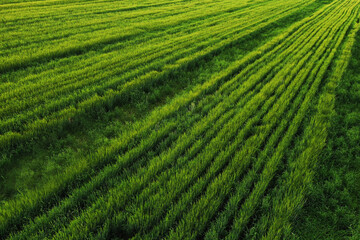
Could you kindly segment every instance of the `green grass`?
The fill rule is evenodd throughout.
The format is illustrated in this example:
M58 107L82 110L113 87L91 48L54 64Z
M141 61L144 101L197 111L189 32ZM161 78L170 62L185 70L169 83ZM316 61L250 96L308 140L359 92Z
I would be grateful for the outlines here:
M126 127L123 123L127 124L143 117L153 109L158 106L165 103L167 98L168 99L181 90L188 91L194 84L202 82L216 72L228 66L231 62L241 58L249 52L267 41L278 34L288 26L310 14L321 5L317 2L302 9L239 40L236 46L231 46L209 58L203 60L187 71L183 71L171 76L172 81L167 82L164 84L154 87L148 96L142 95L131 103L122 107L118 106L109 112L105 109L98 109L102 113L97 115L94 123L94 119L82 118L73 123L68 131L57 134L52 132L50 136L45 136L32 142L25 144L26 148L19 153L5 154L3 158L8 159L9 164L3 165L3 171L7 173L3 176L6 180L5 186L0 191L4 198L8 198L19 192L36 187L47 181L46 176L51 176L60 172L65 167L71 164L73 160L87 154L92 149L108 144L109 140L118 135L117 132L122 132ZM196 81L190 81L190 79L196 79ZM112 122L109 127L108 121ZM48 140L54 138L53 142ZM44 165L44 161L49 162ZM60 141L56 140L60 137ZM32 179L29 184L29 179Z
M199 0L193 1L171 0L79 1L46 0L42 1L0 1L1 22L0 67L0 239L307 239L323 233L327 238L357 237L359 233L357 170L357 154L358 126L356 104L358 92L357 36L360 1L278 0L235 1L231 0Z
M330 121L331 125L326 147L322 153L316 171L314 182L311 186L308 199L303 209L294 222L294 233L301 239L352 239L357 239L359 235L358 231L360 198L359 193L360 188L359 181L360 177L359 172L359 148L358 144L359 132L359 106L357 103L359 100L359 49L360 31L356 36L355 43L352 50L352 57L341 81L340 81L336 90L335 111Z

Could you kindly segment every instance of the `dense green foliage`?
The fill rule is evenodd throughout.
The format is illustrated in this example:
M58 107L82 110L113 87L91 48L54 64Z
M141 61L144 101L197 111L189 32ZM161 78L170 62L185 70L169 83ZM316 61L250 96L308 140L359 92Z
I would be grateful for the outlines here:
M359 199L359 150L357 145L360 135L358 111L359 79L358 59L353 56L359 51L356 37L359 27L360 0L319 1L315 0L207 0L73 1L51 0L30 1L0 0L1 25L0 68L0 239L200 239L311 239L322 222L326 222L333 231L329 237L357 237L360 222L357 216Z
M295 222L295 229L300 239L307 239L311 238L322 239L348 239L352 234L354 240L360 238L360 231L359 225L360 217L360 148L359 144L360 138L360 43L360 32L358 32L356 38L348 68L338 86L336 91L335 108L335 112L331 119L331 126L329 130L329 135L326 146L321 156L316 172L314 181L306 204Z

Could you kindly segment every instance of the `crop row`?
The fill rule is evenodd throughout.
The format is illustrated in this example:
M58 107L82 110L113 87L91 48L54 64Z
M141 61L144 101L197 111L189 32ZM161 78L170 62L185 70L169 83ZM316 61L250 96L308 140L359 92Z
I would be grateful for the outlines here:
M99 150L99 156L96 157L94 162L96 162L96 159L102 159L104 163L109 160L110 156L106 158L106 155L110 155L109 152L116 154L121 145L124 146L128 145L130 139L134 139L134 135L137 134L137 131L142 132L144 131L140 129L148 129L161 119L162 116L167 116L180 108L176 105L181 105L189 103L194 100L198 96L205 90L213 87L216 83L220 81L233 72L240 66L246 63L255 58L258 52L255 53L246 58L239 63L235 63L234 66L227 70L219 76L199 87L194 89L194 91L190 93L186 97L177 99L171 104L165 107L159 112L154 113L144 124L142 123L138 124L143 128L138 129L132 133L129 133L129 137L122 138L121 141L114 145L109 149ZM59 186L59 182L65 185L65 183L63 182L75 175L75 172L79 173L85 166L89 167L94 165L90 164L88 159L83 161L79 161L79 164L73 168L74 174L73 175L68 172L66 173L66 177L60 181L58 179L52 183L50 183ZM36 204L36 202L30 200L31 204ZM6 209L11 211L12 207L9 207ZM54 187L51 184L49 187L50 188ZM16 210L17 211L21 210L18 207ZM270 44L272 47L275 43ZM249 85L248 88L252 86L253 85ZM80 167L82 163L84 166ZM92 158L90 155L90 161Z
M0 235L14 239L45 238L65 239L106 238L117 236L138 239L193 239L204 235L209 239L221 238L234 239L241 237L258 207L263 196L270 189L283 158L320 88L327 70L342 46L347 33L354 23L359 10L359 3L355 1L334 1L311 16L290 27L287 31L205 82L194 87L192 91L180 95L164 106L155 110L146 118L137 122L109 147L105 147L86 157L57 177L41 190L31 192L0 207ZM307 177L302 172L312 167L310 159L315 159L326 134L326 118L322 115L331 104L334 98L324 94L319 99L319 113L305 131L303 144L304 152L296 159L285 184L279 187L291 191L274 202L274 220L264 225L269 227L264 239L280 238L287 227L289 218L303 198L303 188L295 188L292 184L302 177L301 186L306 186ZM336 69L326 88L330 88L339 77L348 57L346 53L351 45L351 38L343 51L345 55ZM190 61L209 53L209 49L190 57ZM227 45L240 37L235 36L219 43ZM223 45L211 47L213 52ZM119 92L113 91L114 97Z
M155 84L160 84L163 79L168 78L170 74L185 68L189 65L193 64L197 59L205 57L248 34L261 28L293 11L297 6L285 10L277 4L280 14L262 19L256 22L251 20L226 27L222 25L214 27L213 34L217 33L218 36L182 51L177 52L179 48L189 46L194 40L199 41L196 37L186 45L174 46L170 44L175 53L163 59L159 57L169 53L168 49L147 58L140 58L143 55L139 55L139 61L135 61L136 65L144 65L144 67L137 68L129 72L126 72L127 68L120 68L119 72L115 71L118 74L125 71L126 73L121 76L113 75L117 66L116 64L108 64L111 68L107 71L99 71L100 67L108 62L104 61L100 61L100 66L95 65L94 74L90 68L85 73L81 70L68 73L69 84L65 85L61 85L61 81L59 82L60 86L46 94L40 94L35 86L35 91L36 97L28 96L16 102L16 99L6 100L9 103L1 110L5 118L1 123L1 128L4 132L0 139L1 146L13 146L28 139L35 138L38 134L43 133L50 129L62 129L64 125L69 124L69 119L78 119L78 116L91 115L94 108L106 105L110 107L119 102L126 102L129 97L130 90L149 88ZM14 91L20 94L16 97L21 97L21 92L28 95L30 91ZM53 100L50 98L54 96L60 96ZM53 81L57 79L57 77L52 77ZM47 82L48 78L46 76L44 82ZM77 79L79 72L81 78ZM130 64L130 69L135 64ZM15 110L15 115L10 114ZM202 35L201 31L196 35ZM47 84L43 84L46 88Z

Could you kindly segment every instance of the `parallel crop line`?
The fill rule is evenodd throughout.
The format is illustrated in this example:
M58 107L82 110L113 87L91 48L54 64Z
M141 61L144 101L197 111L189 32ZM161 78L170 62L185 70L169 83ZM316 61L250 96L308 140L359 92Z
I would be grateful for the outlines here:
M209 199L203 198L195 205L192 206L192 208L198 211L193 213L189 213L187 220L192 219L202 219L199 221L206 221L206 216L205 218L204 212L206 212L206 215L211 215L212 210L216 211L216 203L213 202L218 199L219 196L223 196L221 193L210 187L207 192ZM201 224L198 220L196 224L195 224L185 220L181 222L176 231L172 232L169 237L171 239L177 239L192 238L196 236L189 235L196 229L201 231L201 227L197 224ZM249 145L245 145L243 152L239 152L245 154L250 154L249 149L257 149L256 146L261 146L261 139L254 137ZM223 178L223 182L217 185L215 181L211 186L216 186L221 187L218 189L222 191L231 190L223 187L225 182L227 187L232 187L229 185L230 179L227 179L228 175L233 177L233 174L222 174ZM269 121L273 124L265 124L266 128L261 130L261 135L265 141L267 134L266 132L270 132L273 126L275 126L276 120L278 116L276 116L274 121ZM281 115L282 111L278 109L269 113L270 115L274 112ZM206 208L212 206L212 209L206 211L202 208ZM302 77L302 81L304 81L307 74L306 72ZM289 94L292 95L297 91L293 91L290 90ZM281 104L284 112L286 104ZM232 167L228 167L230 172L234 170ZM289 100L288 96L284 95L285 100ZM223 201L221 199L216 202L219 204ZM303 83L300 80L298 87ZM280 106L281 105L275 105L275 108ZM298 81L293 81L294 85ZM196 205L200 206L197 210ZM181 227L185 228L182 232ZM242 155L240 159L245 158ZM293 73L295 73L300 69L296 69L298 70ZM265 116L264 120L267 118ZM215 180L222 181L217 179ZM226 196L226 193L223 195ZM202 199L204 199L202 203Z
M307 127L303 141L299 144L305 145L302 148L304 149L300 156L292 163L290 173L285 181L285 186L281 186L287 190L282 198L277 197L274 201L273 211L271 217L271 225L266 235L261 239L280 239L290 228L289 220L296 210L303 205L307 187L313 181L314 168L317 162L317 158L325 144L327 136L327 130L329 126L328 118L332 114L334 105L335 93L336 86L344 72L351 56L351 49L355 40L355 35L359 28L357 23L350 33L338 61L336 62L336 66L325 87L325 91L320 97L317 109L319 109L315 116L311 119L311 123ZM335 55L337 47L339 47L342 39L337 42L336 49L335 47L330 54ZM354 14L349 24L353 24L357 14ZM347 30L345 27L342 37L344 40L344 35Z
M168 67L167 69L160 73L156 72L152 72L142 78L126 83L122 89L118 91L107 92L103 97L95 96L80 103L77 108L66 108L54 114L52 118L41 119L30 124L27 131L22 134L16 133L11 133L4 135L0 138L0 141L4 142L3 146L7 146L11 143L15 144L34 136L36 134L45 131L44 125L51 128L58 127L64 124L66 125L69 118L74 118L74 115L83 115L88 108L93 108L96 106L100 106L107 102L113 103L115 97L115 99L125 95L129 91L144 87L144 84L151 84L157 79L164 76L175 69L182 68L184 64L189 64L186 62L192 62L199 58L202 58L211 53L220 47L225 46L234 41L238 40L242 36L236 36L236 37L224 40L218 45L206 49L190 57L181 59L174 65ZM258 24L257 28L261 28L268 23ZM276 21L279 17L273 20Z
M319 65L314 69L312 70L311 75L316 76L315 83L310 90L300 109L288 131L276 150L275 154L273 156L267 163L259 180L254 189L250 195L246 200L236 218L232 229L230 233L227 237L227 239L237 239L242 229L254 211L255 206L262 194L265 190L268 184L271 180L283 155L283 152L289 144L290 140L295 133L300 124L303 117L304 117L305 113L309 106L310 100L313 98L322 79L324 72L318 73L319 69L323 70L324 68ZM325 44L323 44L317 54L320 56L325 50L324 48ZM332 38L324 40L327 42L330 42ZM342 22L340 22L339 25L340 26Z
M208 82L202 85L195 88L194 92L191 92L187 95L191 98L180 98L182 97L177 98L173 101L174 105L171 106L172 109L177 109L181 106L178 104L184 104L190 102L203 91L208 88L210 87L211 88L226 75L222 76L218 77L220 78L215 78ZM141 124L137 125L142 127L138 129L140 133L141 132L153 125L156 121L164 116L171 114L171 110L168 114L167 111L170 107L166 106L159 112L154 113L153 115L149 117L150 121L146 123L144 128ZM125 138L122 142L126 144L127 140L125 139L131 139L134 134L137 134L137 131L134 132L129 134L130 138ZM248 58L243 60L244 63L250 59L250 57L254 57L259 53L254 53ZM36 198L38 198L42 196L46 196L46 192L45 192L38 194ZM100 156L104 156L103 159L107 159L104 154L103 152ZM119 148L115 146L111 148L113 149L117 149ZM50 184L49 187L50 189L54 189L53 188ZM14 209L10 207L6 210L9 210ZM234 67L230 68L230 72L231 72ZM85 169L82 167L80 167L80 169ZM237 66L240 63L236 63ZM105 152L109 152L108 150ZM63 180L60 182L63 182L64 178ZM9 206L8 203L7 206ZM114 150L110 151L111 152ZM24 204L26 203L25 201Z

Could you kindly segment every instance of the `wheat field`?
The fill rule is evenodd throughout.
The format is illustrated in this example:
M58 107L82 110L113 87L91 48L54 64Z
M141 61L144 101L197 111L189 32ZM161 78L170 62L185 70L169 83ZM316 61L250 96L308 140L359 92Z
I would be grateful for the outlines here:
M360 0L150 0L77 0L0 0L0 239L307 239L360 239L360 184L360 107L360 39L359 34Z

